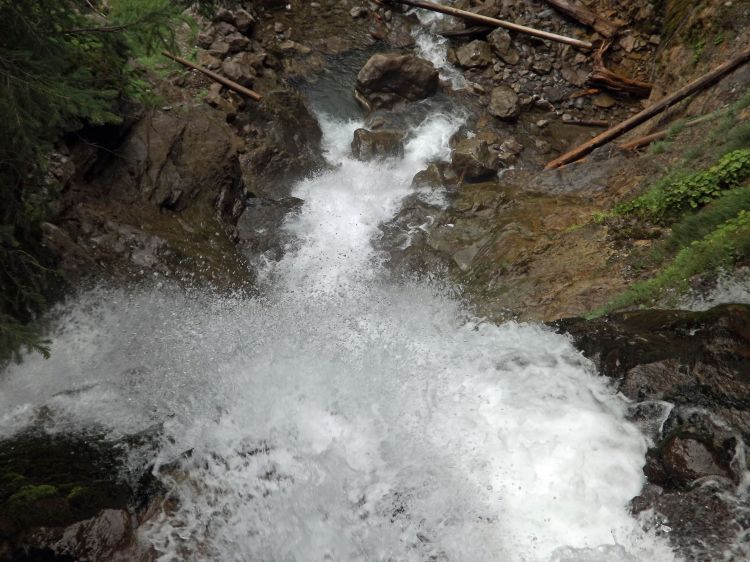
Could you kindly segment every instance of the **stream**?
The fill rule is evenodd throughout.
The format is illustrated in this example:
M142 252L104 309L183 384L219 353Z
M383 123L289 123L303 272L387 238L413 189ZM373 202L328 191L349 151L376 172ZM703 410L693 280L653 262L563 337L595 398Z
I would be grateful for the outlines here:
M351 158L349 144L359 121L320 113L327 159L333 168L298 183L292 191L305 205L283 225L295 241L280 262L269 264L261 276L265 290L257 297L226 297L204 290L179 289L164 280L136 289L100 288L86 292L59 309L51 330L52 359L28 356L22 365L9 367L0 380L0 436L6 437L37 421L42 408L48 432L103 428L114 438L156 426L162 427L157 451L132 451L132 464L149 463L177 502L140 529L140 539L153 546L160 560L367 561L666 561L674 559L665 540L644 532L626 506L641 490L647 439L626 417L628 405L565 338L540 325L509 322L498 326L470 315L455 289L438 277L392 280L371 241L379 235L379 225L395 215L403 198L414 193L410 179L430 161L450 158L449 139L462 123L460 112L445 113L434 107L410 132L404 158L364 163ZM425 188L420 196L439 203L445 194Z

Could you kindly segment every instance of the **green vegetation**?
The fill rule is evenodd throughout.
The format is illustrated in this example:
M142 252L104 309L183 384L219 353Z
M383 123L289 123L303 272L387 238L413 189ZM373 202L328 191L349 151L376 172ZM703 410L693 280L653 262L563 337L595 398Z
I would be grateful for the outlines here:
M681 158L641 196L617 206L609 213L593 218L597 222L617 221L619 232L658 232L670 226L669 234L646 252L633 252L633 265L635 271L657 270L652 278L636 283L620 296L591 314L597 316L625 307L663 303L670 294L676 296L688 288L691 276L710 273L748 258L750 244L750 125L743 116L750 105L750 94L746 94L727 109L716 112L710 116L715 124L703 141L684 151ZM685 128L679 123L670 129L668 142ZM676 148L676 144L663 145L665 150Z
M147 100L150 90L128 60L173 44L172 22L189 2L174 2L170 0L110 0L101 4L71 0L0 0L0 167L0 299L0 364L18 355L19 347L45 352L45 344L31 326L40 312L44 310L60 281L56 275L54 259L43 245L42 226L55 198L54 190L47 180L45 166L47 156L61 134L90 126L120 123L120 110L126 100ZM208 6L213 2L204 0L202 6Z
M725 192L735 188L750 176L750 149L739 149L731 152L722 157L717 164L705 171L657 183L643 195L634 200L616 206L614 212L619 215L633 215L656 222L668 222L690 208L696 209L710 202Z
M750 211L743 209L734 217L726 221L699 240L694 241L678 252L674 260L653 278L633 285L630 289L594 313L594 317L626 307L638 304L650 304L663 297L670 291L678 294L689 288L689 281L692 276L732 265L750 251Z

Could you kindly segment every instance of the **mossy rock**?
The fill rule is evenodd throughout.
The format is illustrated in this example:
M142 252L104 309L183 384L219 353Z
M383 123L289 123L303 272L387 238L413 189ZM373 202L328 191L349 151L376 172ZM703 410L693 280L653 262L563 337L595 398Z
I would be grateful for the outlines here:
M0 442L0 529L12 529L16 531L43 526L64 526L90 518L105 509L131 509L137 502L139 485L131 486L124 470L129 444L105 439L102 435L51 435L40 432L28 432Z

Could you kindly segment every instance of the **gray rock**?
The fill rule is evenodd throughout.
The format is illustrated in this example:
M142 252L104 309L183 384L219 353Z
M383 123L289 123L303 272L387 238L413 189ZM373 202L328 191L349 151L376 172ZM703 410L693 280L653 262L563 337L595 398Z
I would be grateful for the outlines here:
M515 120L520 112L520 105L518 95L508 86L503 85L495 87L492 91L488 110L493 115L504 120Z
M239 32L235 32L225 36L224 41L228 44L230 52L238 52L242 50L247 48L250 44L250 40Z
M468 139L464 139L458 142L452 152L452 165L457 174L468 181L479 181L488 179L495 175L497 170L497 163L492 154L486 140L475 137Z
M458 63L465 68L482 67L492 64L492 55L489 44L485 41L475 40L459 48L456 52Z
M232 59L230 60L225 60L222 64L222 73L228 78L246 87L251 88L256 77L256 74L253 68L249 65L245 63L240 59Z
M404 153L404 140L405 134L403 131L383 129L372 131L362 128L355 130L353 140L351 146L353 155L360 160L371 160L376 158L397 157L403 157Z
M246 34L250 33L256 21L254 17L250 13L245 10L240 8L234 11L234 19L233 23L241 33Z
M439 82L438 72L430 62L413 55L405 55L393 53L373 55L360 71L357 77L356 89L370 104L373 108L384 107L389 107L400 101L407 100L413 101L425 98L435 93Z
M501 28L498 28L488 35L487 40L492 48L505 63L515 65L519 62L520 56L516 49L514 48L510 34L505 30Z

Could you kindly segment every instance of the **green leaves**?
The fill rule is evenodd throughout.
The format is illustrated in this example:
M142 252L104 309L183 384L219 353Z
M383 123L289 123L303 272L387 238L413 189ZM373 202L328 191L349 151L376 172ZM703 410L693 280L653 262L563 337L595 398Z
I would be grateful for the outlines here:
M107 2L71 0L0 0L0 364L23 346L45 353L45 348L29 325L46 306L50 295L59 282L54 270L54 258L43 246L41 225L47 216L47 207L52 197L44 176L45 159L61 133L92 125L116 124L121 121L120 109L127 98L142 98L149 92L127 63L132 56L175 45L171 23L187 5L188 1L154 0L111 0ZM201 0L201 6L213 5L213 0Z
M728 153L721 158L718 163L708 170L680 178L665 184L658 184L643 195L634 200L615 207L614 214L625 216L630 215L660 223L668 223L678 217L687 209L696 209L709 203L727 191L733 189L750 176L750 149L740 149Z

